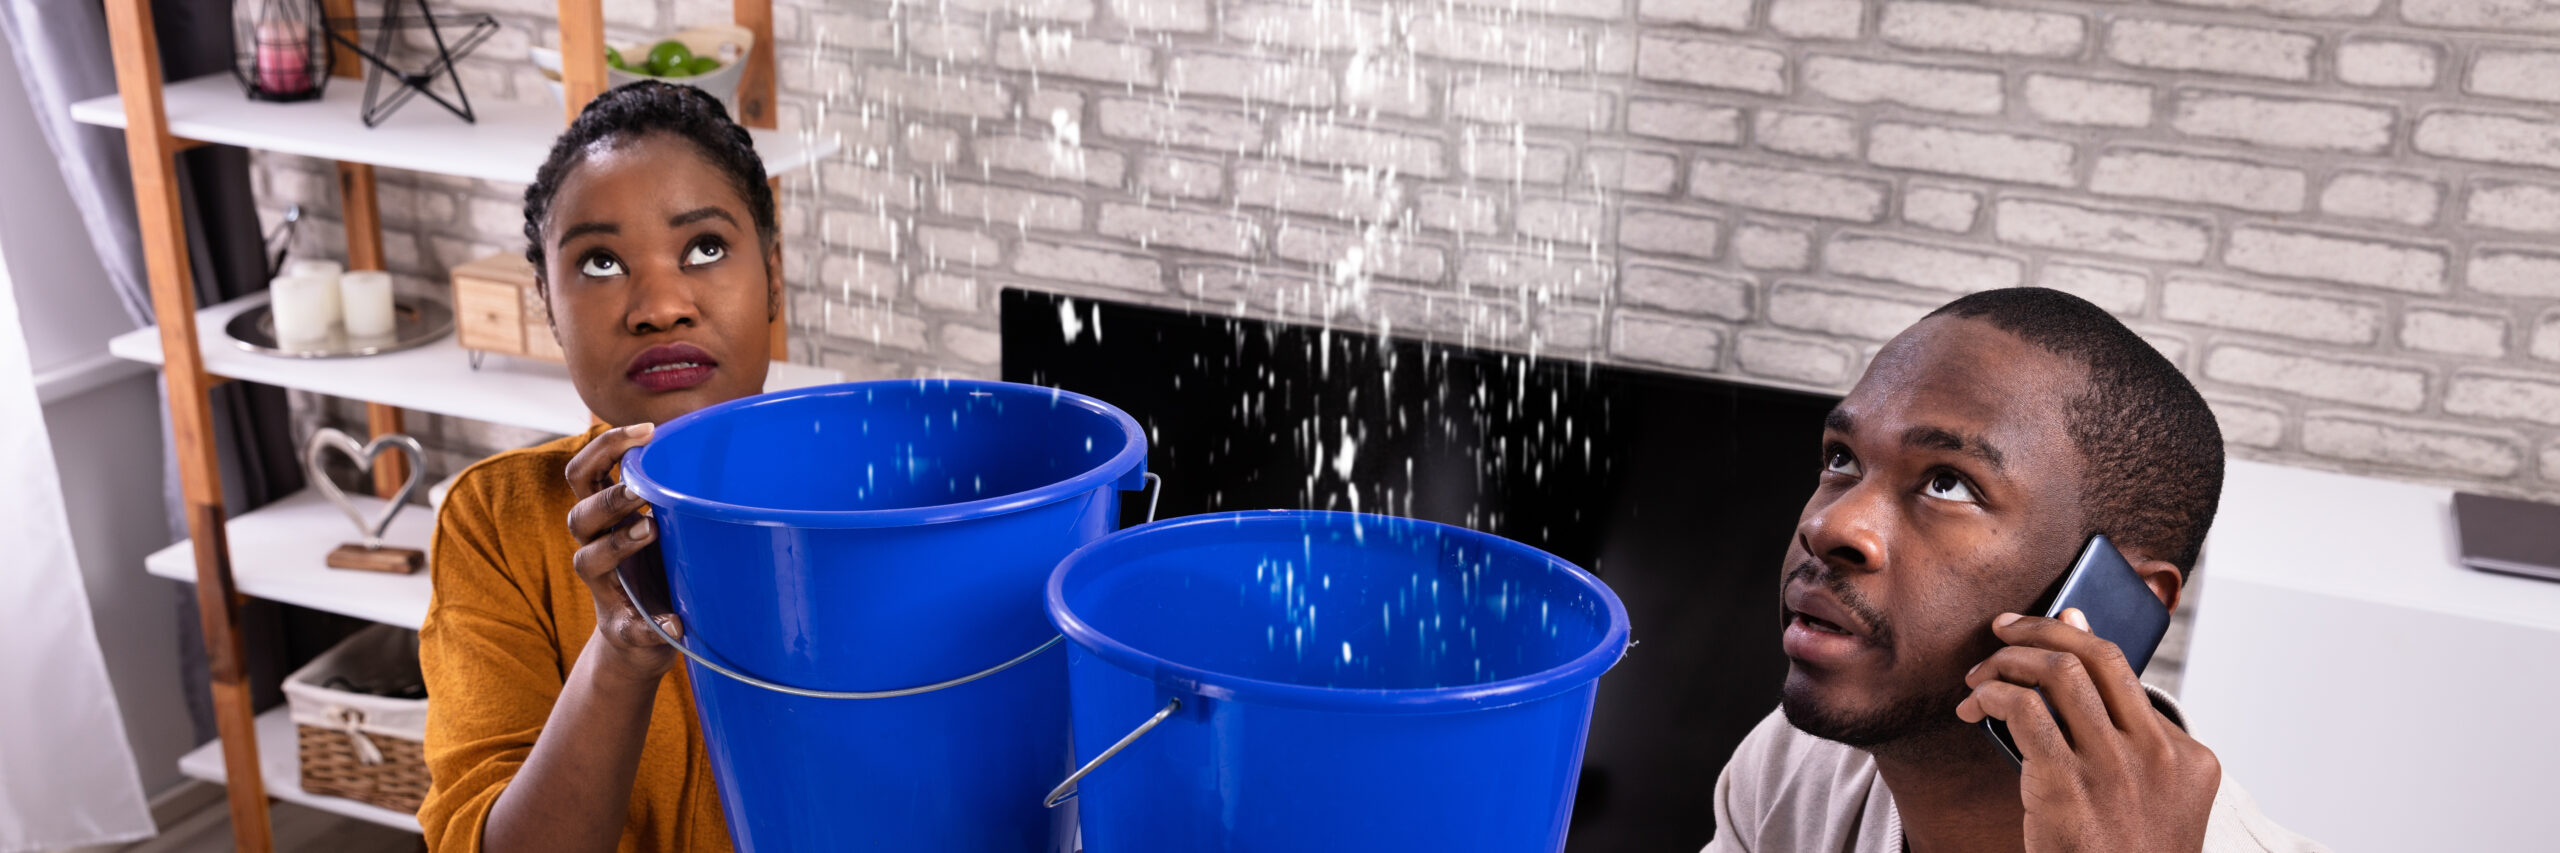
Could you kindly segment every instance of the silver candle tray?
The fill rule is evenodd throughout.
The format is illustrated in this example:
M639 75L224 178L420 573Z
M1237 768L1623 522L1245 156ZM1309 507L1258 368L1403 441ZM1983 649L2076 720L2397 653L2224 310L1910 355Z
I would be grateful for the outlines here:
M341 325L333 325L326 337L313 341L279 342L275 336L271 306L262 304L237 314L226 324L225 331L238 347L252 352L292 358L334 358L367 356L413 348L450 334L454 327L452 310L442 302L423 296L402 294L395 296L395 328L392 334L362 338L349 337Z

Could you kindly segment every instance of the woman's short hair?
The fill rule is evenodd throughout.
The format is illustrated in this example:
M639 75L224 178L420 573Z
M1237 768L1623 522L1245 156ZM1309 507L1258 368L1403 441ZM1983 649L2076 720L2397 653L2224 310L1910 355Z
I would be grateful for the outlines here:
M644 80L613 88L591 100L558 138L525 195L523 231L528 241L525 255L541 278L547 275L543 234L552 201L565 178L597 143L663 133L689 142L729 179L746 202L760 240L769 247L777 234L775 201L761 160L746 129L734 122L718 99L696 87Z

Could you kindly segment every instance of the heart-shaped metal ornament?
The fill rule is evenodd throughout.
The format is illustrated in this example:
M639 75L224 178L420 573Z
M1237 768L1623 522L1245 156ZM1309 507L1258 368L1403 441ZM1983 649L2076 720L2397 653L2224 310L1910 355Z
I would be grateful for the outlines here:
M396 433L383 435L368 443L361 443L336 428L321 428L312 437L303 454L303 461L310 483L343 511L363 536L363 545L369 549L380 548L382 535L392 520L402 509L423 478L423 447L414 437ZM407 454L409 476L398 491L372 520L366 519L344 492L326 475L322 465L323 455L332 449L344 453L363 471L370 473L378 457L387 450L395 449Z

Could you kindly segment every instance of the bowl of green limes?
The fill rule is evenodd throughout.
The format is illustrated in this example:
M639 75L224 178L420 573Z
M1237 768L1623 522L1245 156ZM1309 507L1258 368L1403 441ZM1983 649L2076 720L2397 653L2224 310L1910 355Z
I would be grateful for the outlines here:
M611 87L647 78L702 88L714 96L735 115L736 96L748 55L753 48L753 32L737 26L705 26L685 30L651 42L606 46L607 79ZM560 56L556 49L536 47L531 52L536 67L541 70L556 100L564 97Z

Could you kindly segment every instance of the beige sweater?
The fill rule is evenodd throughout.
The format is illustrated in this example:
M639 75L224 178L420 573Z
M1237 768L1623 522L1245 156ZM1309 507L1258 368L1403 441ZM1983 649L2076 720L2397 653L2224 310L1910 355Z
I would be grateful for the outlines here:
M1903 829L1889 790L1867 752L1803 733L1788 722L1782 711L1772 711L1739 746L1716 783L1713 808L1719 832L1702 853L1901 853L1904 849ZM2226 776L2215 795L2203 849L2207 853L2325 853L2328 848L2288 832L2265 817L2246 793ZM2186 726L2182 710L2167 695L2152 687L2153 704L2180 727Z

